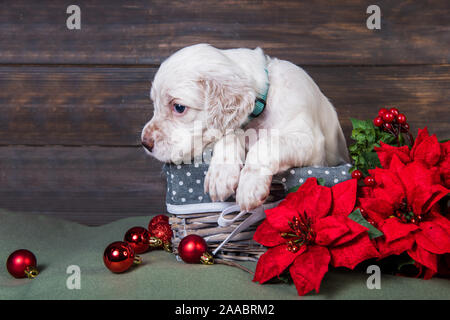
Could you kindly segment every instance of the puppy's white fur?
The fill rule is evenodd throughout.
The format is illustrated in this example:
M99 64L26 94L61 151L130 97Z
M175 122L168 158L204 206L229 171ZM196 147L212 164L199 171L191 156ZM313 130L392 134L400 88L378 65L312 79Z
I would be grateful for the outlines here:
M349 160L344 136L335 110L332 105L305 71L292 63L267 56L259 49L235 49L221 50L206 44L198 44L180 50L163 62L153 81L151 95L154 105L154 116L145 126L142 133L142 141L152 141L153 150L149 153L161 161L186 162L199 155L208 143L215 142L214 150L204 187L213 200L224 200L236 192L236 200L242 209L250 210L262 204L269 193L272 175L292 167L311 166L332 166ZM258 117L246 124L248 117L253 111L256 98L265 92L268 81L270 83L265 111ZM237 130L244 126L244 130L253 129L270 129L268 136L259 135L251 143L246 143L245 136ZM185 112L181 115L173 110L173 104L180 104L187 107ZM273 151L273 136L278 141L277 152Z

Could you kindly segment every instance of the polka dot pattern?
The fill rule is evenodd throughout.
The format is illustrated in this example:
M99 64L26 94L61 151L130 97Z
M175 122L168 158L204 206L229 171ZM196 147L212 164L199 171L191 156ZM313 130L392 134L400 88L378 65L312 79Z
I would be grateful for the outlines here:
M204 193L203 187L206 174L208 170L208 164L204 163L195 163L186 165L165 164L163 171L166 175L167 183L167 188L166 203L172 205L183 205L205 203L212 203L209 195ZM351 168L351 164L346 164L336 167L315 167L293 168L288 170L273 177L273 183L280 183L284 186L286 190L295 186L305 183L307 179L313 177L323 179L326 186L330 187L338 183L348 180L352 176L347 172ZM236 202L232 196L227 202ZM215 211L212 207L211 211Z

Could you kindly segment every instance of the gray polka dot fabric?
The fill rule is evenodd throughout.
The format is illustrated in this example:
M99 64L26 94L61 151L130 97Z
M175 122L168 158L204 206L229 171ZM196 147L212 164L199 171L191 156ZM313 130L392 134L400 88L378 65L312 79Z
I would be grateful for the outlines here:
M205 194L203 186L205 177L208 170L208 163L204 163L184 164L180 165L172 164L165 164L163 168L167 178L167 186L166 203L168 212L176 214L186 213L212 212L216 212L225 208L227 204L234 204L235 201L233 196L223 203L213 203L208 194ZM286 192L291 188L303 184L309 177L322 178L326 187L330 187L338 183L351 179L351 175L349 171L351 164L346 164L335 167L311 167L293 168L282 173L278 174L273 177L272 183L282 184Z

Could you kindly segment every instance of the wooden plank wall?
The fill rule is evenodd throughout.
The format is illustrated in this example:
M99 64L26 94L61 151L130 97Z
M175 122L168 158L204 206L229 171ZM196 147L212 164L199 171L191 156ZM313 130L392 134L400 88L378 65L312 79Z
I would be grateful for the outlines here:
M139 131L152 114L152 105L148 95L151 81L160 63L175 50L194 43L207 42L221 48L261 46L268 55L289 60L305 68L337 108L346 136L350 135L350 117L371 118L380 106L396 106L406 113L413 130L426 126L441 138L450 138L449 120L450 100L450 1L377 1L382 13L381 30L367 30L366 25L366 9L371 1L263 1L259 0L159 1L49 1L13 0L0 2L0 207L30 213L43 213L94 225L105 223L122 217L164 212L165 183L161 171L161 164L145 156L139 145ZM81 7L81 30L67 30L66 25L66 7L75 3Z

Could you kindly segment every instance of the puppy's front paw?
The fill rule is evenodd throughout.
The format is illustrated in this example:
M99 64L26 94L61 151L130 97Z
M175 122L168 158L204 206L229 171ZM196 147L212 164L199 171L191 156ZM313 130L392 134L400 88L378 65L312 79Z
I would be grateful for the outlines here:
M264 174L259 170L253 170L246 167L241 172L239 183L236 194L236 200L242 210L246 210L248 211L256 208L263 204L269 194L272 177L271 175Z
M210 165L205 179L204 188L205 193L208 193L212 201L225 201L229 197L234 194L236 189L238 185L241 168L241 164L215 164L211 163Z

